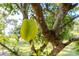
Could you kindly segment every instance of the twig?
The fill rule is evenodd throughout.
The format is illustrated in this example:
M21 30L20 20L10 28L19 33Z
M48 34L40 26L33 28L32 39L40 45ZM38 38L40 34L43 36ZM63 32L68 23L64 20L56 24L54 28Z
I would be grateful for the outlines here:
M0 41L0 45L4 47L8 50L15 55L19 56L17 52L14 51L2 43Z
M58 28L62 29L63 28L70 23L74 21L72 20L74 20L79 17L79 15L76 16L71 19L71 20L64 24L60 27Z

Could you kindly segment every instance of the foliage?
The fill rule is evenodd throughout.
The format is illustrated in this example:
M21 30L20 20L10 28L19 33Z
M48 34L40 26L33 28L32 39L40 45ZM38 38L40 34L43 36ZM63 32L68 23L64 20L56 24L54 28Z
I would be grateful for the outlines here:
M10 48L14 51L18 53L20 55L38 55L36 54L41 55L49 55L51 51L52 47L50 43L46 46L44 50L42 51L38 50L42 47L41 46L48 43L47 39L45 38L41 31L42 31L40 27L37 23L34 18L31 18L31 14L29 17L28 15L29 19L24 19L23 22L21 21L22 23L18 25L17 24L18 21L16 21L20 19L12 20L14 19L1 19L5 17L1 16L0 17L0 42L4 44ZM52 29L53 27L54 21L55 23L55 19L54 16L56 16L51 13L55 12L57 13L59 12L59 8L60 4L52 4L48 3L48 7L49 11L45 11L44 8L46 8L44 5L46 4L41 4L41 5L44 11L43 12L44 15L46 20L45 21L49 29ZM74 24L76 27L78 25L75 25L75 23L79 22L79 21L75 22L76 21L72 22L69 24L64 28L62 30L59 34L61 39L61 40L65 40L65 41L72 37L73 37L73 36L75 32L75 31L73 31L74 28L73 29ZM16 14L17 12L18 14L18 10L21 10L15 5L17 4L8 3L4 3L6 4L0 4L0 7L6 11L7 11L12 14L9 14L12 16ZM61 23L61 25L66 23L71 20L72 16L73 17L72 13L76 14L74 13L77 13L73 11L78 11L79 9L79 7L75 7L77 8L74 8L74 10L68 12L68 16L67 14ZM77 43L74 43L68 46L70 47L66 48L67 51L68 51L67 49L74 49L75 55L77 51L78 52L77 55L79 54L79 49L78 45L79 47L79 42L75 42ZM4 29L7 28L7 24L11 23L10 21L12 21L12 25L14 26L14 28L10 34L8 32L8 36L6 35L5 34ZM30 41L32 41L32 42L36 51L37 50L39 51L36 53L34 53L31 47ZM29 14L30 12L30 14L34 12L30 10L31 8L30 6L28 12ZM0 51L4 50L8 50L4 48L4 47L2 48L4 49L0 48ZM15 55L9 51L8 52L10 53L7 55ZM21 38L20 35L20 28L21 30ZM64 55L64 53L63 53L59 55ZM74 32L73 34L71 33L72 31ZM68 52L66 53L70 53L72 52ZM21 13L23 12L21 11L20 11ZM24 39L26 40L21 40ZM71 55L73 54L68 54ZM21 18L20 20L22 20ZM35 40L32 40L33 39Z

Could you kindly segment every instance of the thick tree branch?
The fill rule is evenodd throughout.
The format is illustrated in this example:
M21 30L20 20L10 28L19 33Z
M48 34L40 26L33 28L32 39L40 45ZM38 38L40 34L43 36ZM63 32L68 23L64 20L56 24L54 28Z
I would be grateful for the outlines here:
M57 48L53 48L53 49L49 55L54 55L54 56L58 54L62 49L71 43L77 41L79 41L79 36L76 36L74 37L70 39L68 39L70 40L62 45L61 43L61 45L56 47Z
M55 22L53 26L54 31L55 30L59 30L58 29L60 26L62 21L68 12L68 11L72 9L79 4L75 4L73 5L70 3L63 3L65 4L61 4L59 8L59 12L55 17Z
M66 46L73 42L78 41L79 41L79 36L76 36L70 39L69 40L69 41L65 43L65 47Z
M17 52L14 51L2 43L0 41L0 45L4 47L8 50L15 55L19 56Z
M23 15L23 19L28 19L28 7L27 3L24 3L22 7L21 6L21 11Z
M56 16L55 14L55 22L53 26L53 29L56 30L57 30L61 23L61 22L64 18L68 11L68 9L70 5L66 4L61 4L59 7L59 14L58 12Z
M72 9L78 5L78 3L73 4L70 8L71 9Z
M27 3L19 3L21 4L15 3L15 5L19 8L23 15L23 19L27 19L28 17L28 7Z
M42 30L42 34L43 33L45 37L48 37L49 30L45 22L45 21L42 11L42 6L41 8L40 4L36 3L32 3L34 4L31 4L33 9L34 9L34 11L36 15L36 20L39 24Z

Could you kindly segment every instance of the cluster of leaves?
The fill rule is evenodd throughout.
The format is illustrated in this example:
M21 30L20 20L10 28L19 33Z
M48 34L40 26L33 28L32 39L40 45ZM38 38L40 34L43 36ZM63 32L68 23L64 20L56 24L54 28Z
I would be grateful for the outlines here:
M59 33L61 39L65 40L63 39L67 40L73 36L70 32L71 32L73 28L74 22L72 22L68 24L64 27L63 28L61 33L60 31L60 35ZM62 23L66 24L67 22L71 21L71 19L70 15L66 15L66 16L63 21Z
M18 13L18 11L17 13L18 9L16 5L11 3L2 3L1 5L0 3L0 8L2 8L7 11L10 13L8 14L13 14Z

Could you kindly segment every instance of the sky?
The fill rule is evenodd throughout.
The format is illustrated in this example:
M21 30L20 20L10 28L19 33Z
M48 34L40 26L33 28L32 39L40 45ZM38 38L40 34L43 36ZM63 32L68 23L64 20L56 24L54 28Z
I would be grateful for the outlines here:
M19 14L11 15L8 16L7 19L11 19L18 20L17 23L17 25L21 24L22 22L23 17L21 13L19 11ZM8 23L7 26L4 31L5 33L5 35L9 35L10 31L12 31L13 28L14 30L14 25L12 25Z

